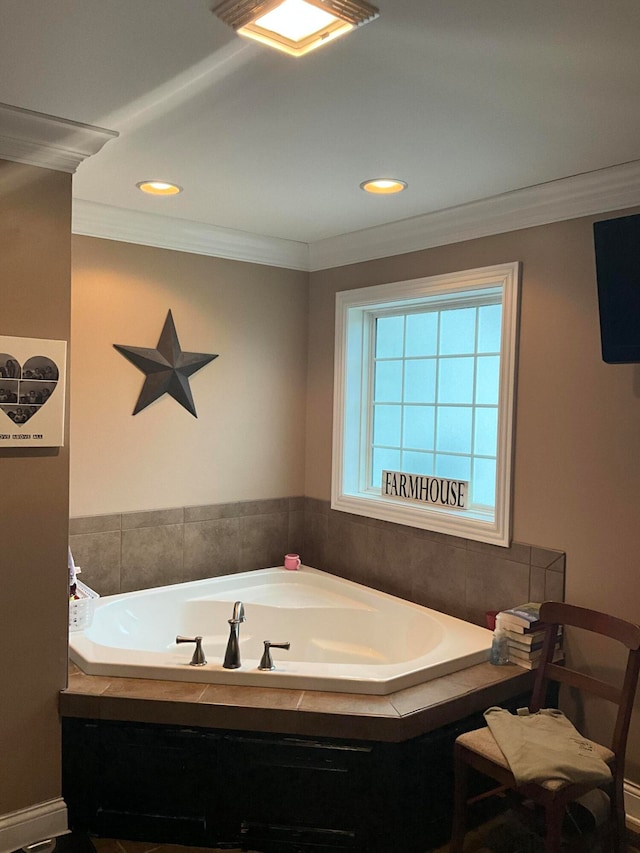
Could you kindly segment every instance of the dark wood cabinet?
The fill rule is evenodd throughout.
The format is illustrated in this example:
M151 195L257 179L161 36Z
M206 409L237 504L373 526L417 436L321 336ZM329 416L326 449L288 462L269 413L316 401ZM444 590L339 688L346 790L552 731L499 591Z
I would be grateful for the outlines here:
M218 777L220 769L220 737L205 730L149 725L66 720L63 725L63 795L69 807L72 827L111 837L152 840L163 838L166 842L205 845L210 841L210 779Z
M400 848L405 853L423 853L446 842L449 838L453 792L452 766L453 742L459 733L483 724L481 713L400 744L194 728L176 726L68 718L63 719L63 790L72 829L109 837L213 847L235 846L264 853L327 853L334 851L381 853ZM518 697L509 705L526 705L526 697Z
M244 842L250 849L272 849L268 846L276 840L283 850L300 848L301 843L317 844L317 849L364 849L358 845L361 834L357 810L352 805L367 796L368 769L374 748L372 745L281 736L269 737L230 734L225 739L226 752L229 759L229 780L232 788L240 796L234 796L230 808L240 828Z

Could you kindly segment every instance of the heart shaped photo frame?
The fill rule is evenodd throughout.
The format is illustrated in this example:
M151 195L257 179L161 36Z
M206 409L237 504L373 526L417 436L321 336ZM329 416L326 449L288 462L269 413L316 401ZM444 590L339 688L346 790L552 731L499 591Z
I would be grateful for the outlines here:
M59 368L52 359L40 355L30 357L22 367L19 360L10 354L0 352L0 409L14 424L21 426L37 414L49 401L57 386L59 374Z
M0 336L0 447L59 446L63 445L64 429L64 380L66 360L66 342Z

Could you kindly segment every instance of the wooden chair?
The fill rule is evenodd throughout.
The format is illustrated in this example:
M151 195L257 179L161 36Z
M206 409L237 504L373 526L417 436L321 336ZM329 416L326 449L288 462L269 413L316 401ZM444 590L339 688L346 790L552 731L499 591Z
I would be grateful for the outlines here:
M564 603L546 602L541 606L540 617L546 627L542 656L536 676L530 709L533 713L544 706L549 681L556 681L615 703L618 707L611 749L592 742L595 749L611 768L613 780L608 784L610 799L610 813L607 828L611 846L606 848L616 853L625 853L625 816L623 792L625 749L640 665L640 626L602 613ZM463 853L467 805L492 794L510 790L543 807L546 827L545 853L559 853L563 820L567 804L593 789L593 785L546 782L517 786L506 759L486 726L459 736L454 747L455 777L455 802L450 853ZM552 662L559 625L582 628L617 640L628 649L626 670L621 688ZM498 786L487 793L468 800L467 787L468 770L470 766L498 782Z

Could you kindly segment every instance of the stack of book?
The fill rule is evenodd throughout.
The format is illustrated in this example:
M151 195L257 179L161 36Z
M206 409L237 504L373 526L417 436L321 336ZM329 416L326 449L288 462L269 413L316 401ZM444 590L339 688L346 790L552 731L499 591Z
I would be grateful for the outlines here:
M500 612L500 623L507 636L509 660L528 669L532 669L538 666L542 651L545 628L539 617L540 603L528 602L513 608ZM559 633L553 660L557 661L562 659L562 651L560 647L561 637Z

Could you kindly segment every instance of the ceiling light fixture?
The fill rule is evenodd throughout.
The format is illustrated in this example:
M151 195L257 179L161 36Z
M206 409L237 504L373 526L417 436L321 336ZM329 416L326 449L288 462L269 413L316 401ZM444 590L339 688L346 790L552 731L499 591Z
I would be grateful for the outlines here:
M153 195L162 196L168 196L175 195L181 192L183 188L177 185L168 182L153 180L147 180L136 183L136 185L142 192Z
M233 28L238 34L275 48L293 56L301 56L350 31L354 28L378 17L379 9L364 0L224 0L211 10L221 20Z
M407 188L408 184L406 182L396 179L370 179L360 184L360 188L369 193L376 194L392 194L400 192Z

